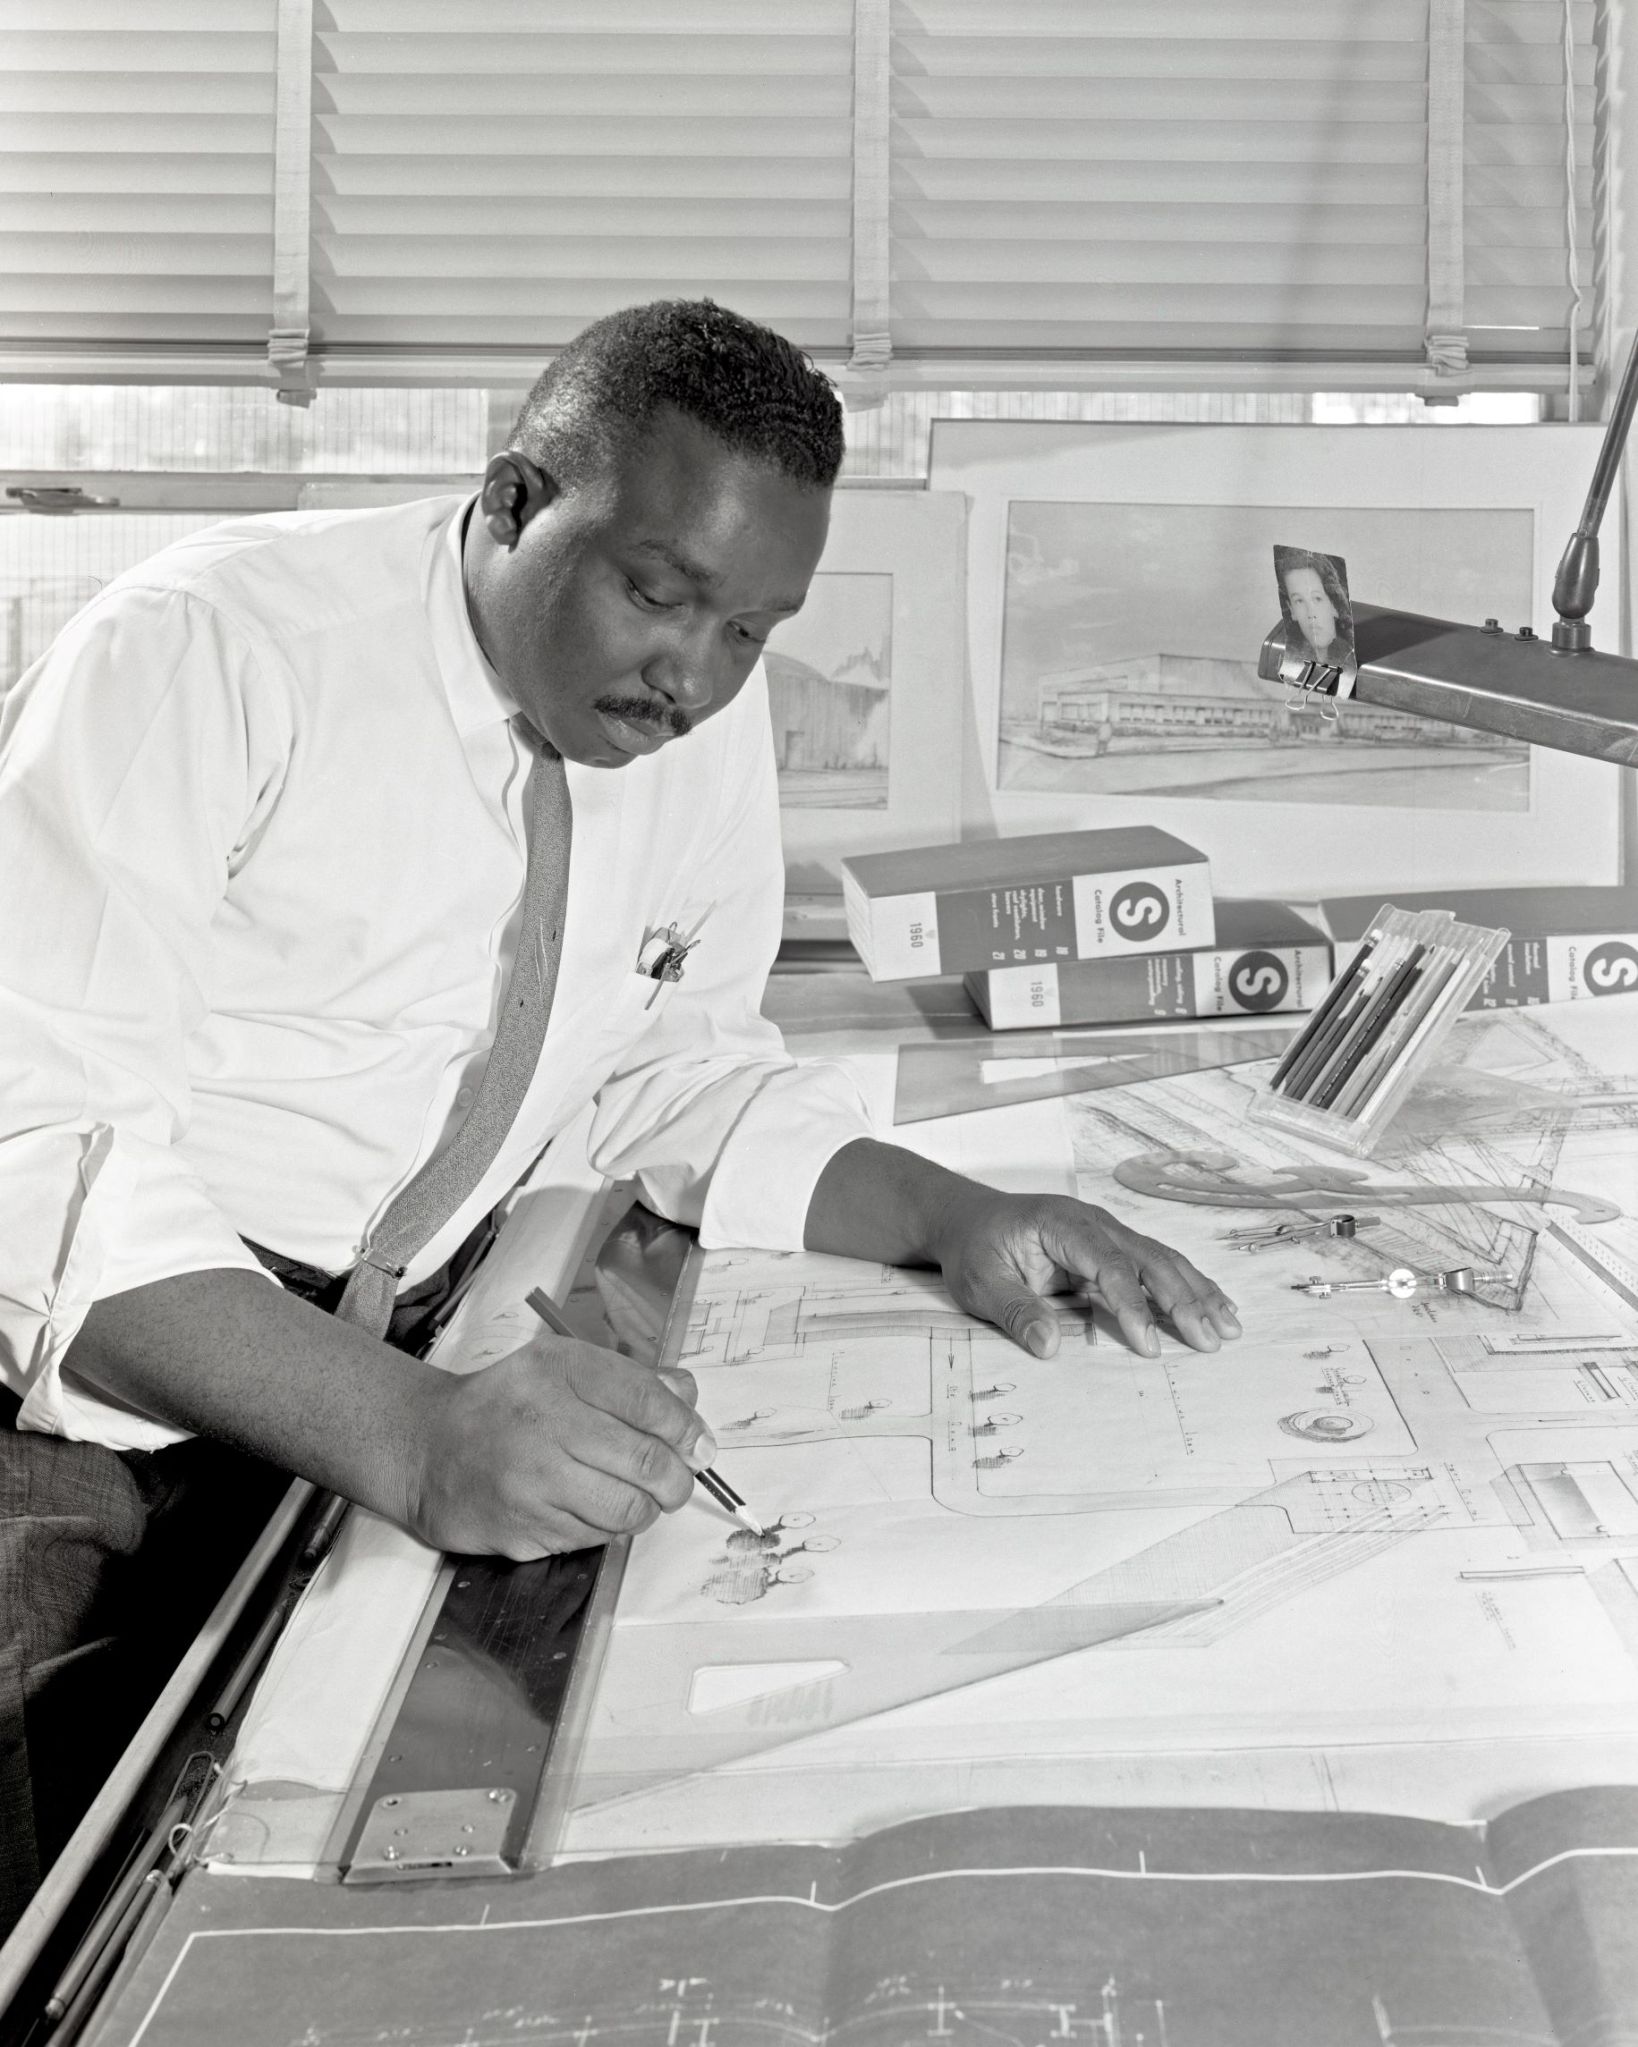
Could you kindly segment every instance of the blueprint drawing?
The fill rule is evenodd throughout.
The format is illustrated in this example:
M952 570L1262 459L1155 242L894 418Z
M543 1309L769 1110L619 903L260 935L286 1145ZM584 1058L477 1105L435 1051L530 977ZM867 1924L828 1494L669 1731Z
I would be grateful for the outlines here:
M1464 1019L1376 1158L1346 1161L1244 1116L1267 1063L1164 1077L1065 1101L1079 1193L1186 1252L1238 1300L1245 1337L1211 1356L1165 1335L1158 1359L1138 1358L1083 1295L1057 1296L1058 1353L1038 1361L954 1307L936 1275L806 1254L715 1252L699 1259L667 1353L695 1374L724 1470L768 1525L761 1539L699 1500L633 1545L583 1759L587 1801L644 1798L665 1784L787 1752L884 1767L933 1743L945 1756L979 1758L1025 1742L1037 1756L1147 1753L1626 1736L1638 1722L1638 997ZM1351 1238L1304 1238L1245 1253L1228 1232L1346 1213L1375 1219ZM1369 1287L1400 1267L1422 1276L1408 1300ZM1367 1286L1318 1298L1298 1289L1315 1276ZM1466 1271L1472 1291L1440 1290L1433 1275Z

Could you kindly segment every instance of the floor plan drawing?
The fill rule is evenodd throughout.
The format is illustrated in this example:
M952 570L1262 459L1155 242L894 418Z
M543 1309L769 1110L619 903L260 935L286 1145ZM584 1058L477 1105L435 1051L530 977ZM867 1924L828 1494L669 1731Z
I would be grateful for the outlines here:
M1638 1985L1628 1934L1638 1871L1633 1794L1620 1791L1529 1800L1480 1827L1438 1826L1389 1814L1172 1812L1021 1806L926 1817L842 1844L805 1843L579 1860L493 1888L440 1884L326 1887L269 1876L187 1885L135 1972L103 2047L216 2047L228 2012L240 2047L937 2047L1581 2047L1633 2038Z
M779 1536L740 1559L704 1502L633 1546L585 1756L585 1780L611 1801L786 1750L890 1758L934 1726L950 1755L983 1755L1001 1728L1029 1724L1043 1754L1201 1747L1243 1757L1262 1747L1630 1734L1638 1725L1638 1080L1625 1077L1635 1018L1623 999L1472 1018L1456 1029L1441 1068L1373 1160L1340 1159L1244 1116L1266 1065L1194 1070L1064 1101L1080 1194L1182 1249L1239 1301L1244 1339L1208 1356L1165 1336L1159 1358L1139 1358L1082 1295L1058 1295L1059 1351L1037 1360L955 1308L936 1276L805 1254L704 1255L669 1351L694 1374L738 1488ZM1237 1249L1229 1229L1349 1211L1379 1218L1369 1231ZM1307 1280L1370 1282L1401 1268L1423 1276L1416 1292L1303 1293ZM799 1511L829 1546L807 1556L789 1521ZM1435 1283L1455 1269L1472 1275L1466 1293ZM726 1673L760 1673L743 1698Z

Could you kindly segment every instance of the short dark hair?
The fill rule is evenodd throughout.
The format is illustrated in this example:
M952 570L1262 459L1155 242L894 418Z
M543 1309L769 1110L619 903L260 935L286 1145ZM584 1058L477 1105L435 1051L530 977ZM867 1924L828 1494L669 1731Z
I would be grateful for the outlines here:
M508 446L528 455L567 486L577 484L648 430L657 412L668 404L701 424L734 451L774 466L798 483L826 489L834 482L845 452L841 408L833 387L804 353L776 333L706 299L657 301L616 312L590 325L561 351L532 387L514 426Z

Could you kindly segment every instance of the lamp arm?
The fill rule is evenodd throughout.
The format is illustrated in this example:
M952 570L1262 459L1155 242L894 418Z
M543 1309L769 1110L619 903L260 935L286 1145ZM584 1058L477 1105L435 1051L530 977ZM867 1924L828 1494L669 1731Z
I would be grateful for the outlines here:
M1612 489L1638 399L1638 338L1635 334L1599 453L1583 513L1554 575L1553 603L1561 625L1554 627L1554 644L1563 647L1585 647L1588 643L1583 623L1592 605L1599 582L1598 529Z

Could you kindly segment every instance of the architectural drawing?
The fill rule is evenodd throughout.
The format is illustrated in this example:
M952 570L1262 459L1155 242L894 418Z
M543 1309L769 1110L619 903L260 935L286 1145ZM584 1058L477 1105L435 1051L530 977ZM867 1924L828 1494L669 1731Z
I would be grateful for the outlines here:
M926 1701L953 1753L984 1754L993 1727L1028 1720L1047 1749L1296 1746L1310 1740L1484 1739L1547 1727L1602 1736L1638 1719L1638 1112L1624 1066L1634 1020L1622 1000L1475 1017L1457 1027L1428 1105L1414 1097L1382 1158L1342 1162L1243 1115L1266 1066L1206 1069L1073 1098L1064 1106L1081 1194L1175 1244L1237 1297L1246 1336L1212 1356L1165 1338L1159 1358L1138 1357L1080 1295L1057 1296L1058 1353L1036 1360L954 1308L934 1275L803 1254L705 1256L669 1352L697 1376L703 1412L733 1426L733 1483L782 1531L766 1560L727 1564L720 1516L699 1502L633 1547L584 1760L588 1796L615 1798L816 1738L868 1759L902 1753L913 1723L885 1711ZM1293 1292L1312 1273L1367 1281L1399 1266L1515 1275L1475 1295ZM1370 1232L1238 1252L1221 1241L1225 1225L1331 1214L1343 1207L1382 1218ZM756 1696L700 1708L696 1672L761 1671ZM787 1509L811 1513L837 1546L815 1560L794 1554Z
M1601 1791L1531 1800L1478 1827L1439 1826L1388 1815L1105 1810L1046 1806L967 1810L877 1831L843 1846L777 1845L581 1860L495 1886L341 1887L221 1876L185 1885L99 2040L103 2047L216 2047L228 2013L238 2047L934 2047L1507 2047L1574 2047L1632 2039L1638 2004L1628 1933L1638 1838L1632 1793Z
M882 809L888 805L893 575L822 571L814 579L801 615L784 623L764 656L782 808Z
M784 1515L758 1533L741 1527L726 1536L726 1553L712 1559L712 1568L701 1589L705 1596L725 1605L743 1605L767 1596L775 1587L806 1583L814 1575L812 1566L798 1560L836 1549L839 1538L822 1532L809 1533L815 1516L798 1512Z
M1256 675L1256 650L1280 608L1267 567L1275 541L1300 533L1311 546L1322 531L1360 572L1368 562L1371 599L1457 617L1410 591L1428 575L1409 521L1389 510L1042 502L1016 498L1010 503L998 735L998 787L1123 796L1152 794L1274 803L1417 807L1449 811L1525 811L1530 801L1529 749L1516 741L1348 702L1327 711ZM1483 560L1491 585L1528 610L1531 519L1521 512L1445 510L1418 514L1437 525L1420 539L1446 570Z

